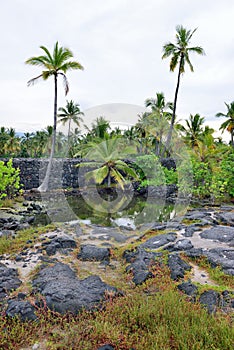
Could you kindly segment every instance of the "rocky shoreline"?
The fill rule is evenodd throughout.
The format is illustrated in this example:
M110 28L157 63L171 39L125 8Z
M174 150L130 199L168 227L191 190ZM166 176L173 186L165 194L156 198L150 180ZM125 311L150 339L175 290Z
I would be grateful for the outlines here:
M166 263L170 271L171 278L175 283L178 289L187 295L190 301L196 301L205 306L210 314L215 313L218 308L226 312L233 312L234 304L234 290L228 290L219 292L212 287L212 282L206 272L198 267L195 259L205 257L213 269L219 266L224 273L230 276L234 276L234 205L223 205L219 207L201 207L188 210L184 215L182 221L174 221L170 223L155 223L149 232L142 234L127 227L105 227L89 224L81 224L77 221L67 222L42 234L35 240L28 240L22 250L14 254L9 253L0 255L0 300L1 310L9 317L19 316L22 321L37 319L36 311L45 304L47 308L62 314L69 312L76 314L83 309L90 310L101 308L108 294L118 298L124 293L115 286L107 283L99 276L98 271L103 270L115 271L117 264L125 265L125 273L130 275L134 285L141 285L154 276L154 266L158 266ZM19 209L1 209L0 226L0 237L12 239L17 236L19 231L30 228L35 221L38 214L45 214L44 209L40 204L26 200ZM122 247L124 253L118 260L113 253L114 247ZM83 265L89 270L89 275L83 278L77 270L78 264L81 272ZM197 283L208 286L201 294L198 293ZM31 288L22 288L29 284ZM189 278L186 277L189 271Z

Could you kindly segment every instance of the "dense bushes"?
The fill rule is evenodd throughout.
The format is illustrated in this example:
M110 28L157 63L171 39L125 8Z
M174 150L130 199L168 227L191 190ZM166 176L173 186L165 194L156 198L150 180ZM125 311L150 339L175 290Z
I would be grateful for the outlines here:
M228 150L228 152L208 157L204 160L201 160L195 153L191 153L190 159L184 162L177 164L176 170L167 168L161 165L158 157L152 154L150 155L139 156L136 160L137 170L141 181L140 186L145 187L151 185L158 186L167 184L176 184L181 191L185 193L190 193L197 198L206 198L215 201L225 200L234 197L234 153L232 150Z

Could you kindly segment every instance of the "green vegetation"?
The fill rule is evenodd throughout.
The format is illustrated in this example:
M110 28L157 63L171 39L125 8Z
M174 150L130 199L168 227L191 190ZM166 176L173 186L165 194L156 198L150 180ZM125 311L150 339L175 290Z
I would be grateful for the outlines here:
M38 238L40 234L48 232L51 230L55 230L56 229L55 225L51 224L48 224L50 225L40 227L32 228L34 227L30 228L24 230L18 231L16 235L13 237L6 237L4 236L0 237L0 255L8 253L13 254L21 252L23 248L33 245L34 245Z
M157 349L168 350L172 349L215 350L222 349L231 350L234 333L229 316L224 314L218 313L214 316L209 315L199 304L189 303L184 295L177 291L174 284L170 279L168 268L156 265L153 271L156 277L148 281L144 285L133 288L126 275L122 280L122 285L125 295L114 300L112 294L106 293L105 307L94 312L83 311L78 316L66 315L62 316L43 308L36 310L39 320L35 322L21 322L17 319L10 319L1 314L0 319L0 330L2 337L1 342L3 349L15 350L38 343L46 349L63 349L86 350L95 349L104 344L109 343L119 350L128 350L132 348L137 350L146 349Z
M10 159L5 165L3 161L0 161L0 201L4 198L11 199L15 197L21 193L20 177L19 174L20 173L19 169L15 169L12 164L12 159ZM1 202L0 202L0 206L1 206Z

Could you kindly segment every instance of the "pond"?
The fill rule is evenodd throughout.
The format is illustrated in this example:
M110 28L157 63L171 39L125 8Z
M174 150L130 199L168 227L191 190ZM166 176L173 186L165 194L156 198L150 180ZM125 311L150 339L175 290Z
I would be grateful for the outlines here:
M42 201L45 206L48 216L52 222L64 222L76 220L88 224L93 224L105 226L124 226L134 230L135 229L143 224L155 222L167 222L175 218L179 215L183 214L187 207L187 203L167 203L164 199L160 198L140 196L130 196L125 194L120 198L115 199L115 195L96 196L96 194L87 196L78 194L75 195L60 193L52 195L42 195Z

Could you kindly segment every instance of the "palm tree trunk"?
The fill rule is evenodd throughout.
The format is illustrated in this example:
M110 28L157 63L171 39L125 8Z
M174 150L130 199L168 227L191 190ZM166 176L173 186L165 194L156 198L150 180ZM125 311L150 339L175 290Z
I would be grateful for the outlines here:
M234 149L234 130L232 131L231 132L231 145Z
M165 153L166 150L169 150L172 137L176 115L176 109L178 94L180 84L181 70L183 58L183 55L181 55L179 69L178 73L177 82L175 93L174 101L173 106L173 110L171 122L167 138L166 143L166 145L163 153Z
M68 131L68 139L67 154L68 158L69 156L70 142L70 138L71 134L70 136L71 122L71 118L69 118Z
M42 192L46 192L48 191L49 183L50 176L52 167L52 163L55 151L56 137L57 117L57 76L55 73L54 78L55 89L54 100L54 123L53 127L52 144L49 160L46 172L45 178L44 178L42 183L41 184L38 188L38 191Z

